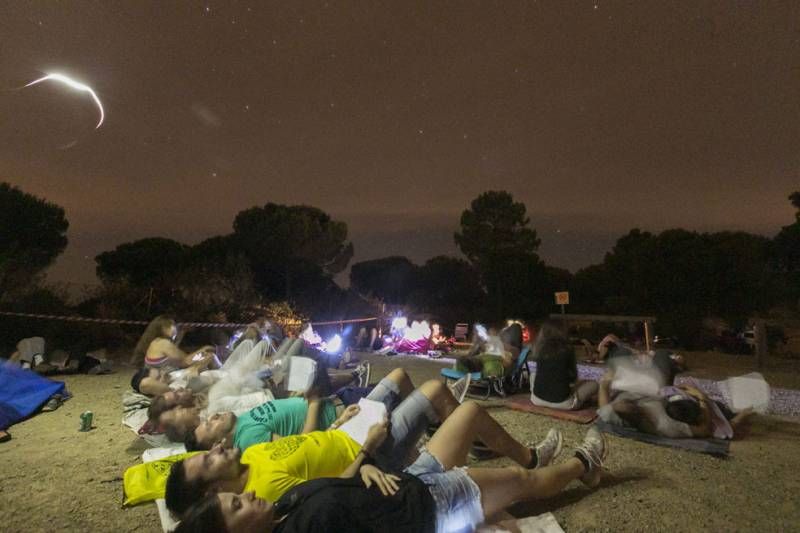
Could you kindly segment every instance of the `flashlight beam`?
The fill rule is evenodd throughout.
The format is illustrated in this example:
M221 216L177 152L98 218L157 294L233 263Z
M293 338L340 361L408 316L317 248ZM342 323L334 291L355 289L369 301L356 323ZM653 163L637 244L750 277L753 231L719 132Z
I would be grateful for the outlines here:
M23 87L28 87L47 81L53 80L64 84L76 90L89 93L99 109L100 117L95 129L99 128L102 124L104 120L104 110L101 102L99 98L92 88L84 84L78 82L64 75L56 73L52 73L31 82Z

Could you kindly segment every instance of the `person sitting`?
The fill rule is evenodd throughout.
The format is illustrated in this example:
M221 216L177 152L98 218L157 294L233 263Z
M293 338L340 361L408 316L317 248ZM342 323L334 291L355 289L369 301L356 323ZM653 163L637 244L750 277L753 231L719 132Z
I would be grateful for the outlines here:
M373 450L366 443L357 460L340 478L317 479L300 484L286 492L274 505L261 499L253 492L222 491L207 496L189 509L175 533L194 532L273 531L279 533L319 531L351 531L393 533L416 531L430 533L473 531L517 502L553 497L576 478L592 489L599 485L607 449L603 435L594 427L588 431L582 444L576 447L571 458L557 465L550 466L561 450L560 439L545 439L535 470L518 467L482 468L478 467L462 468L467 456L470 430L465 431L464 421L454 413L433 436L418 459L401 472L384 471L378 466L365 461Z
M486 328L480 324L476 324L473 343L467 355L456 358L455 369L464 372L481 372L484 377L499 377L504 375L512 366L521 349L521 327L517 324L513 324L499 332L495 327Z
M160 315L151 321L140 338L134 350L134 361L142 361L146 367L165 369L169 371L181 368L186 368L196 364L207 366L213 360L214 352L214 346L205 346L196 351L187 354L178 347L177 326L174 319L164 315Z
M543 443L533 449L516 441L482 408L472 401L459 405L441 381L431 380L409 394L390 413L390 429L386 438L379 443L367 438L362 447L338 426L348 419L343 415L329 430L285 437L276 441L251 446L241 454L236 448L226 450L217 445L209 452L199 454L173 464L166 485L166 501L168 509L179 515L210 490L239 492L253 489L259 497L273 502L291 488L307 480L322 477L341 476L359 466L361 457L367 452L381 467L396 470L408 465L417 442L427 428L440 420L455 418L449 425L460 429L459 439L451 435L453 442L469 448L477 435L493 452L509 457L522 466L535 466L538 457L546 453ZM382 396L384 404L394 404L400 397L400 388L385 378L379 385L387 389ZM547 448L561 440L560 434L548 435Z
M562 410L573 410L580 409L591 398L597 394L598 386L596 381L578 380L577 364L574 350L567 338L557 326L546 322L540 329L533 346L533 358L536 362L536 371L532 386L531 402L535 405Z

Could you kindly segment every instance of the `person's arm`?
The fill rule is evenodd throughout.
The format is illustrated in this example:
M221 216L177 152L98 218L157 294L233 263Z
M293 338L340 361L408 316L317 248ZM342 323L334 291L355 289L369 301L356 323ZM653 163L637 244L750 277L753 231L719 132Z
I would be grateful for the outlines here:
M360 411L360 407L356 404L351 404L353 405L349 405L331 425L328 429L331 430L337 429L356 415Z
M141 380L139 387L141 394L153 397L170 391L170 388L168 384L161 380L156 378L146 377Z
M307 412L303 428L301 433L304 434L316 431L318 424L319 414L321 406L321 400L315 395L308 398Z
M610 403L611 399L611 395L610 390L614 375L613 370L607 370L601 379L599 384L598 397L598 407L602 407Z
M354 460L342 473L339 478L352 478L358 473L360 468L365 460L373 457L375 452L385 440L388 434L388 421L382 423L373 425L369 430L365 441Z

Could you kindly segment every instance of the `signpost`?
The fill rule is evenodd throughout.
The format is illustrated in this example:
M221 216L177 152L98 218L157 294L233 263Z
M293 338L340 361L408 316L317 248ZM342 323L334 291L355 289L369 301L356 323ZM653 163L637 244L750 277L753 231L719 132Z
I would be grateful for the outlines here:
M569 304L569 291L563 291L559 292L554 292L555 297L555 301L556 305L561 305L561 315L565 314L565 306Z

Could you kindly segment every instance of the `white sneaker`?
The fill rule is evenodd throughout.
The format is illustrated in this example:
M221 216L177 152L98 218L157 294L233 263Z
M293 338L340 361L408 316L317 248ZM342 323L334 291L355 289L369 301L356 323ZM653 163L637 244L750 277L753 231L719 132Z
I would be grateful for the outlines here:
M583 483L589 487L596 487L600 482L602 467L608 451L604 435L596 427L592 427L588 431L582 444L576 449L576 453L581 455L587 462L591 468L580 478Z
M537 458L537 463L536 468L546 467L552 463L555 458L559 455L562 449L563 439L561 432L554 428L551 428L544 439L534 447Z
M459 404L463 402L465 398L471 383L471 374L467 373L461 378L449 386L451 392Z

